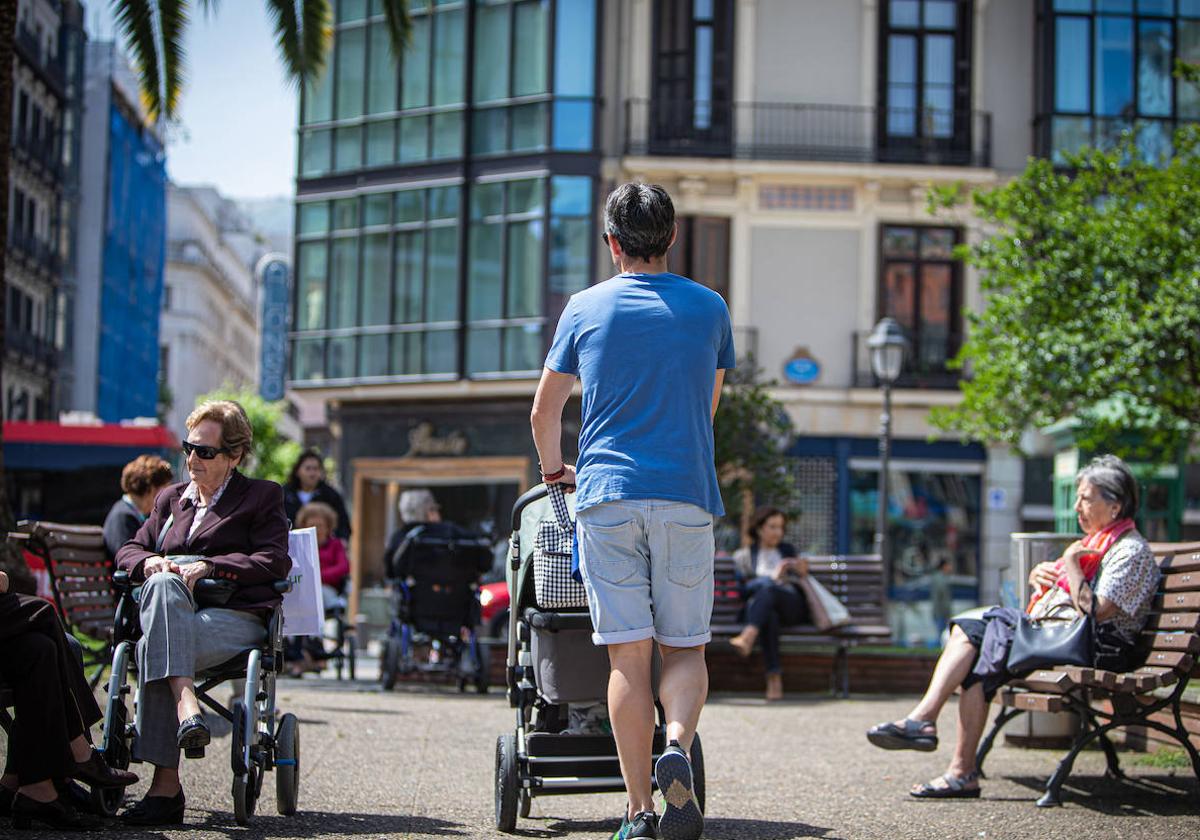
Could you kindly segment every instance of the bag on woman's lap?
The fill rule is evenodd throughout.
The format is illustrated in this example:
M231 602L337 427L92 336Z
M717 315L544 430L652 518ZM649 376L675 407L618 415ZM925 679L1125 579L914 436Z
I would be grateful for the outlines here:
M582 583L576 581L572 574L572 558L576 531L575 524L570 518L564 490L560 483L546 485L554 517L540 522L534 544L533 563L535 598L539 608L546 609L578 608L587 606L586 592Z
M1007 670L1016 673L1065 665L1092 667L1096 656L1096 628L1092 614L1086 614L1071 621L1033 620L1027 615L1021 615L1015 628L1011 650L1008 659Z

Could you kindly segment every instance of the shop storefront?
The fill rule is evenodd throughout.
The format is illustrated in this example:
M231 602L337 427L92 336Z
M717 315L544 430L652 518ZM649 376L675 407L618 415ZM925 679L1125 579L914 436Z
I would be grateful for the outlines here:
M886 521L889 541L888 586L889 612L895 637L900 644L935 644L947 619L959 609L976 605L980 597L984 479L987 451L977 444L937 443L901 439L893 442ZM790 453L795 457L796 495L792 505L799 513L790 526L789 536L800 551L815 554L868 554L873 552L878 504L879 456L875 438L800 438Z

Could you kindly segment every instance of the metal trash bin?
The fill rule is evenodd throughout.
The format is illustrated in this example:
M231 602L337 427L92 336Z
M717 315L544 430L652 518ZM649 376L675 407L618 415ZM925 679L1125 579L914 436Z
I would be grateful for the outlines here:
M1010 564L1001 572L1000 583L1001 605L1022 609L1027 604L1029 592L1028 577L1033 567L1040 563L1056 560L1069 544L1080 538L1078 534L1046 532L1029 532L1011 534ZM1080 726L1078 715L1072 712L1053 713L1027 712L1004 728L1006 743L1014 746L1034 748L1066 748L1070 746Z

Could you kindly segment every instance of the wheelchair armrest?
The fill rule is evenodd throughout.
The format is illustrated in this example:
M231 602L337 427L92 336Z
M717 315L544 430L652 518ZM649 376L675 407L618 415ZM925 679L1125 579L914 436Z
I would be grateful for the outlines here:
M125 570L116 570L112 576L113 587L122 592L129 592L132 587L132 583L129 572Z
M285 594L291 591L292 587L292 581L284 579L286 580L280 580L274 581L273 586L274 590L279 594Z

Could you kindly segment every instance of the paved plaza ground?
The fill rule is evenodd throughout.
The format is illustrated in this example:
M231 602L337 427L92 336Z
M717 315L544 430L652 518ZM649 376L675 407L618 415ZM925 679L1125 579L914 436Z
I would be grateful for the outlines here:
M981 801L915 802L905 794L911 783L939 774L950 752L948 743L936 754L879 752L864 741L863 732L870 723L903 715L912 698L857 697L846 701L807 696L768 706L753 696L713 697L701 723L707 763L709 840L791 840L795 838L985 838L1192 838L1200 835L1200 797L1188 771L1167 771L1141 764L1136 754L1123 756L1132 782L1106 782L1100 753L1084 753L1067 788L1065 808L1042 810L1032 804L1059 754L1000 746L991 757ZM386 694L370 683L351 684L311 678L281 682L280 709L297 713L301 721L303 773L299 814L288 819L275 814L273 776L267 777L258 814L249 829L235 825L229 793L228 735L216 739L205 760L186 762L187 826L180 830L124 831L115 822L104 835L132 838L219 840L225 838L501 838L493 827L493 758L496 736L514 724L503 695L460 695L450 688L411 686ZM620 793L535 799L530 819L518 822L518 836L537 838L607 838L624 803ZM953 736L953 709L948 709L941 725ZM9 824L0 819L0 836L8 836ZM146 787L145 779L129 793L139 795Z

